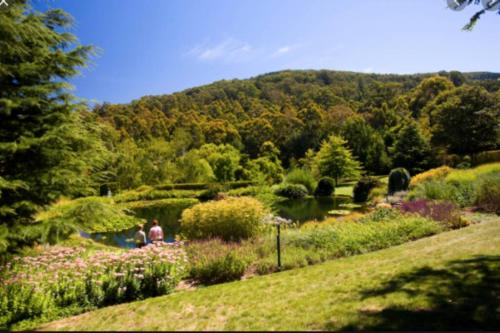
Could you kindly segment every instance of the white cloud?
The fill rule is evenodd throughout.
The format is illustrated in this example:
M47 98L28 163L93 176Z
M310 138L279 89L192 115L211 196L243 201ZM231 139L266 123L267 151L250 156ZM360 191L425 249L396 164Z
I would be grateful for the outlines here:
M198 60L205 61L223 60L230 61L239 61L245 59L252 53L253 49L251 45L247 43L231 38L229 38L219 43L214 45L207 45L207 43L195 47L188 52L188 54L197 58Z
M291 51L291 47L290 46L280 47L274 54L277 55L279 55L287 53Z
M364 69L363 68L362 72L367 73L372 73L374 72L372 67L368 67Z
M274 52L271 55L271 57L278 57L289 53L295 50L301 46L299 44L295 44L293 45L286 45L279 48Z

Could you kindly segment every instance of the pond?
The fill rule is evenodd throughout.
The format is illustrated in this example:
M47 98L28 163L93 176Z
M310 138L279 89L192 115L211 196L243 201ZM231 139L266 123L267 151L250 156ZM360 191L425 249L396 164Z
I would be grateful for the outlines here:
M312 220L321 221L330 216L328 212L332 210L339 210L362 211L364 207L354 208L349 208L349 206L345 207L344 205L352 204L352 198L349 196L338 196L331 197L308 198L302 199L290 199L274 204L275 213L280 216L291 220L295 222L301 223Z
M151 207L134 209L136 216L140 218L146 219L147 223L143 226L146 234L152 226L152 219L157 218L164 232L165 241L169 242L173 242L180 229L179 219L180 219L184 207L177 207L169 206L167 207ZM117 232L94 233L90 234L82 232L80 234L85 237L95 240L108 245L117 246L123 248L134 248L135 244L133 239L135 234L138 229L135 227L133 228Z
M290 199L274 204L273 209L276 215L301 223L311 220L316 220L321 221L329 216L328 212L332 210L363 210L363 207L352 209L343 205L352 203L352 198L348 196L335 196L333 197L294 199ZM145 231L148 232L152 225L151 222L153 218L157 218L165 234L165 241L170 242L175 241L175 235L179 234L180 228L179 219L184 208L178 207L156 207L154 208L143 208L135 210L137 216L146 219ZM133 237L138 228L132 228L118 232L96 233L91 234L81 233L82 236L93 239L108 245L117 246L123 248L131 248L135 247Z

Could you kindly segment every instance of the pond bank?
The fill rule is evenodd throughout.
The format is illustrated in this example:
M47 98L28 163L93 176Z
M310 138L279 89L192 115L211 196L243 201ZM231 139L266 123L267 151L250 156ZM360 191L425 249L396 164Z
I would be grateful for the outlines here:
M291 220L300 224L310 220L322 221L329 217L329 211L336 210L345 210L362 212L366 211L365 207L351 208L352 198L344 195L338 195L331 197L309 197L302 199L286 199L272 204L271 207L274 213L279 216ZM156 218L164 231L166 242L173 242L180 231L180 225L179 220L183 210L199 202L197 199L165 199L163 200L134 202L128 203L125 207L135 212L136 216L146 220L145 229L146 231L150 229L152 225L152 219ZM135 248L133 238L138 227L133 227L128 229L114 232L88 233L81 233L82 236L105 244L122 248Z

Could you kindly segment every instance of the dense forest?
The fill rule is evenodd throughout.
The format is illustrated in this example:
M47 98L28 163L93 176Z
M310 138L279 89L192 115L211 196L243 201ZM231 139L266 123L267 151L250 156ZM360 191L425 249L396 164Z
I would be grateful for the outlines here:
M107 183L114 190L136 187L145 184L266 179L277 180L283 168L308 165L324 139L332 134L342 136L364 172L371 174L385 173L393 167L403 166L415 173L445 163L456 163L457 157L476 153L485 150L498 148L498 122L500 74L483 72L474 73L442 72L431 74L399 75L367 74L324 70L312 71L285 71L267 74L244 80L221 81L168 95L143 97L128 104L103 104L83 113L90 124L99 125L100 135L110 156ZM461 116L454 109L465 107Z

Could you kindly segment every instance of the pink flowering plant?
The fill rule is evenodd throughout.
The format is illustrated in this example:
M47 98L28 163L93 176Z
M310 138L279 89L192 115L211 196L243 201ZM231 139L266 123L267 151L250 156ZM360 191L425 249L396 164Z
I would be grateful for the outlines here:
M74 313L93 308L167 294L171 292L185 275L187 260L181 241L176 243L151 244L141 248L121 252L99 251L88 254L81 248L54 246L35 256L17 257L0 269L0 328L7 328L14 323L27 319L40 318L50 318L63 313Z
M448 228L455 229L468 225L468 221L461 217L459 208L454 203L447 201L439 201L423 199L418 199L416 200L403 202L400 207L400 210L405 213L414 213L442 223Z

